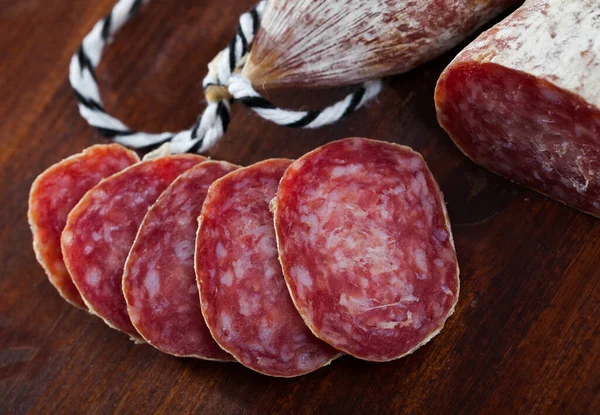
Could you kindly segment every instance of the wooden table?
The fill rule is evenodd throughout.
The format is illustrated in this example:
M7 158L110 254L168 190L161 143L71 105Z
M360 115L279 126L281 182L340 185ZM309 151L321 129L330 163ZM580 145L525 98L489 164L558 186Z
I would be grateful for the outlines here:
M291 130L269 124L240 106L233 110L230 132L210 156L245 165L271 157L297 157L328 141L349 136L364 136L410 145L424 155L445 194L452 222L461 269L462 291L457 310L441 334L411 356L391 363L367 363L346 356L313 374L295 379L267 378L236 364L221 364L167 356L147 345L137 346L99 320L61 300L34 259L26 216L28 190L36 175L50 165L103 139L80 118L67 79L68 60L85 34L110 8L114 0L0 0L0 189L3 202L0 217L0 413L281 413L532 413L600 413L600 221L555 202L475 166L458 151L436 122L432 96L437 77L458 49L410 73L390 79L378 101L339 124L314 131ZM154 131L182 129L192 124L203 108L201 83L207 62L230 40L237 16L252 5L252 1L157 0L119 33L97 73L106 106L133 127ZM275 94L291 107L314 106L342 92L292 93Z

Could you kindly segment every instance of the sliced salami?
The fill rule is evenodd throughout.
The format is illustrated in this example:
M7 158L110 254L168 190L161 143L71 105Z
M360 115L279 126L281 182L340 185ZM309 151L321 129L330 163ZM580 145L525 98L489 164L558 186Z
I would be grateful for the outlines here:
M289 164L289 160L274 159L262 162L233 172L216 181L211 187L203 207L196 244L196 270L201 300L202 313L215 340L241 363L258 372L272 376L289 377L301 375L315 370L327 364L340 353L313 336L294 307L287 290L277 258L278 254L269 202L275 195L280 178Z
M597 1L581 0L529 0L516 12L472 42L444 71L438 83L435 96L438 118L442 126L465 154L479 165L592 215L600 216L600 50L598 46L600 31L600 8Z
M140 162L104 180L87 192L69 215L61 239L62 250L67 268L77 288L90 311L102 318L108 325L124 332L136 339L140 339L128 316L122 289L123 267L140 225L149 208L173 180L196 164L203 162L205 158L193 155L176 155Z
M443 199L438 186L421 156L407 147L359 138L350 138L328 144L300 158L289 166L282 179L273 205L276 231L284 276L297 309L315 335L340 350L361 359L376 361L388 361L411 353L440 332L446 320L453 312L459 293L458 266L450 227Z
M78 307L86 308L65 266L60 245L60 237L67 221L68 214L79 201L85 193L103 179L112 175L139 161L136 154L117 144L93 146L52 166L38 176L32 185L29 198L28 218L33 236L33 246L38 261L44 269L50 281L65 300Z
M123 289L129 315L134 326L147 342L164 352L178 356L195 357L212 360L233 360L232 356L221 349L213 339L204 321L200 308L199 296L194 269L194 250L199 216L209 187L215 180L238 167L225 162L208 161L195 166L181 175L166 189L145 216L127 260L123 280Z

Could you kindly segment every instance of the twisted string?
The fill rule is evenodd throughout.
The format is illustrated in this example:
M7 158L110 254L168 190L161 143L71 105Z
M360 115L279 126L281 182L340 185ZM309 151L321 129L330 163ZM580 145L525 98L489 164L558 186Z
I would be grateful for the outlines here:
M84 39L79 49L70 60L69 80L77 98L80 115L104 136L111 138L116 142L135 149L162 146L154 155L192 152L203 153L212 148L225 133L230 121L231 104L236 100L256 112L259 116L280 125L295 128L316 128L337 122L368 102L380 92L382 85L380 80L366 82L355 92L336 103L323 109L314 111L294 111L278 108L255 91L249 80L239 74L257 32L268 0L262 0L253 9L241 15L235 35L227 47L218 54L208 66L208 73L203 82L203 86L207 105L203 113L192 128L178 132L149 133L132 129L106 111L102 103L95 72L104 51L120 28L136 14L142 5L152 0L119 0L108 15L98 22Z

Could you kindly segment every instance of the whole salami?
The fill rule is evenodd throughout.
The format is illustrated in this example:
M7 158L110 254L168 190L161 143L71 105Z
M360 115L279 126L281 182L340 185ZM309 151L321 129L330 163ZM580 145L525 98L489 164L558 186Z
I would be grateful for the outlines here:
M529 0L512 15L480 36L455 58L440 77L436 90L435 97L439 122L465 154L479 165L592 215L600 216L600 51L598 47L600 36L600 6L597 0Z
M458 264L444 202L438 186L421 156L407 147L359 138L350 138L328 144L298 159L285 172L273 203L275 227L284 276L296 307L313 333L337 349L359 358L374 361L388 361L411 353L440 332L446 320L453 312L459 293Z
M52 166L38 176L32 185L29 198L28 218L33 236L33 246L38 261L46 272L50 281L66 301L80 308L86 308L65 266L61 251L60 240L61 233L65 226L68 214L88 190L94 186L101 180L114 174L139 161L136 154L117 144L93 146Z
M269 202L275 195L280 178L289 164L289 160L274 159L262 162L233 172L216 181L210 188L202 210L196 244L196 268L203 316L215 340L241 363L258 372L273 376L289 377L301 375L315 370L327 364L340 354L313 336L294 307L287 290L277 258L278 254Z
M177 178L161 195L145 216L126 262L123 280L123 289L129 315L134 326L147 342L164 352L178 356L195 357L213 360L233 360L232 356L222 350L212 338L201 313L194 267L194 249L199 216L209 187L215 180L238 167L225 162L207 161L192 168Z
M256 86L267 89L282 86L317 87L346 85L408 71L452 48L488 21L510 7L518 5L523 0L421 0L417 1L397 0L269 0L261 25L242 73Z
M80 294L91 312L99 316L110 326L122 331L139 340L139 335L132 325L128 315L122 289L123 267L140 225L148 209L175 178L198 163L205 161L203 157L192 155L176 155L140 162L106 179L88 191L68 216L67 223L61 237L61 244L66 266Z

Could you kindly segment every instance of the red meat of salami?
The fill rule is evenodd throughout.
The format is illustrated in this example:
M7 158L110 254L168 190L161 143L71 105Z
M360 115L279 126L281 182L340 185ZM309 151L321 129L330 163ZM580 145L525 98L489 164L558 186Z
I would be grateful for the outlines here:
M287 290L279 263L272 218L269 208L269 202L275 195L279 181L290 161L275 158L233 172L216 181L210 189L202 210L196 244L196 268L203 316L215 340L241 363L258 372L272 376L289 377L301 375L315 370L327 364L340 353L313 336L294 307Z
M529 0L517 11L500 23L480 36L453 60L442 74L437 86L435 98L439 122L461 150L479 165L592 215L600 216L600 51L598 47L600 34L600 6L596 0Z
M238 167L225 162L207 161L192 168L177 178L162 194L145 216L127 260L123 280L123 290L127 304L128 313L134 326L147 342L164 352L178 356L193 357L214 360L233 360L232 356L221 349L213 339L204 321L200 308L199 296L194 269L194 253L198 219L209 187L215 180Z
M46 272L50 281L65 300L78 307L85 308L85 305L72 280L65 266L60 245L60 237L67 221L68 214L88 190L94 186L101 180L114 174L139 161L136 154L117 144L93 146L52 166L37 177L31 188L29 199L28 218L33 236L33 244L37 259Z
M131 324L122 290L123 267L140 225L149 208L157 199L165 188L181 174L195 165L204 161L203 157L192 155L176 155L140 162L104 180L87 192L68 216L67 223L61 237L61 244L66 266L78 290L90 311L102 318L108 325L139 339L139 335Z
M298 159L286 170L273 203L275 226L283 272L295 305L307 324L316 336L342 351L361 359L376 361L388 361L411 353L440 332L446 320L453 312L459 293L458 265L446 209L438 186L421 156L407 147L359 138L350 138L328 144Z

